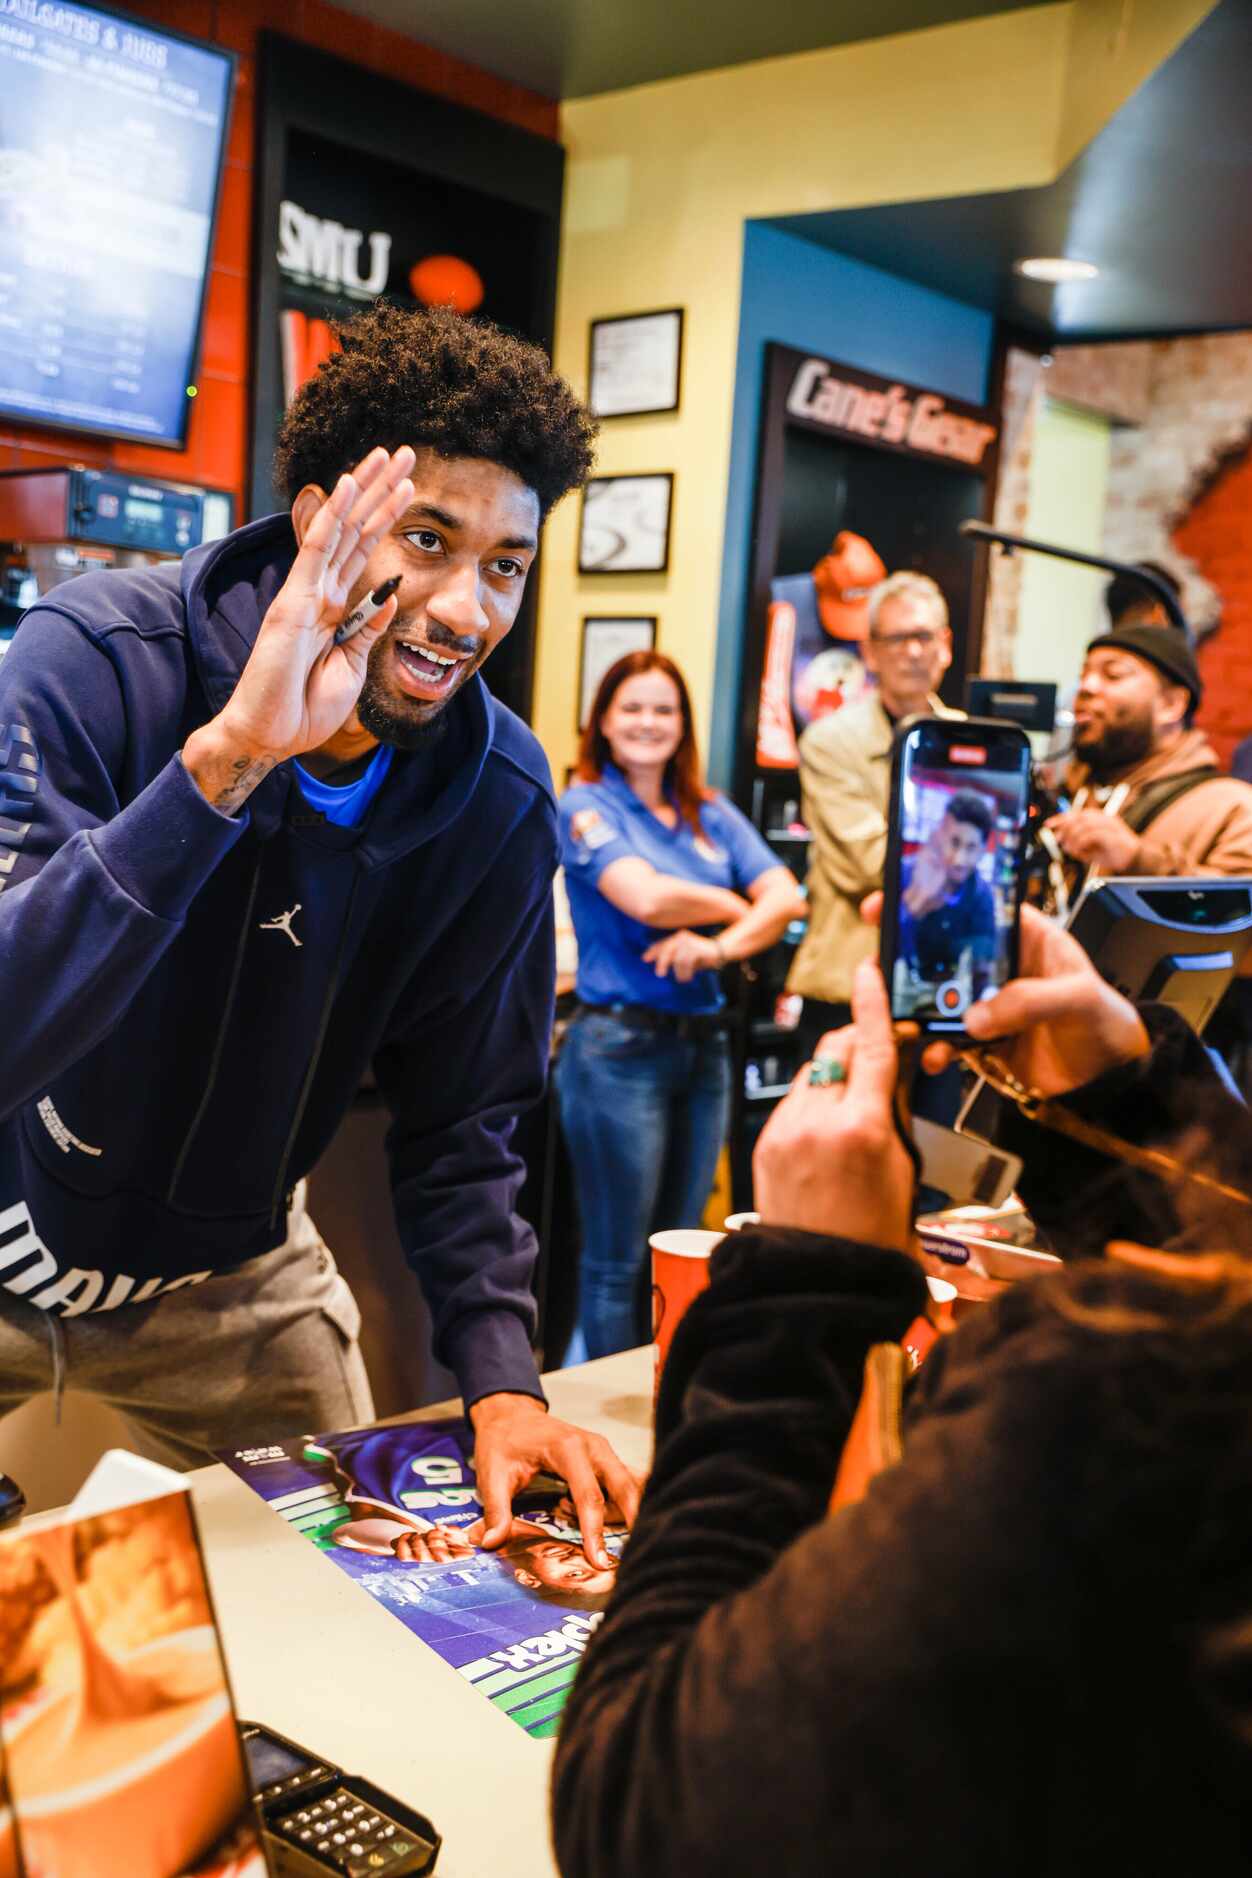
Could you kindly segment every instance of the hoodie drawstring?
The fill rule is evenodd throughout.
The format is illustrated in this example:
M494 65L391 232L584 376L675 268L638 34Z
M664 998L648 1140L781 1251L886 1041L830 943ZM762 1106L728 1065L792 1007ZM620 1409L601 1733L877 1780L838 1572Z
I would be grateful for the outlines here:
M257 894L265 850L258 848L243 918L240 926L230 980L203 1092L174 1165L166 1195L166 1203L172 1205L176 1190L196 1135L203 1120L213 1093L237 994Z
M52 1384L54 1408L54 1422L57 1427L61 1425L62 1405L66 1385L67 1367L67 1354L64 1330L60 1319L54 1311L46 1311L41 1313L47 1326L52 1355Z

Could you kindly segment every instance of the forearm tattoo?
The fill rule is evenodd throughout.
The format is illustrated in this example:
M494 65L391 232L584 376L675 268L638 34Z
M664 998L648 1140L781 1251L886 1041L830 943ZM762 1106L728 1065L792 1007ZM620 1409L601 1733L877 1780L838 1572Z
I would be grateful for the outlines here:
M237 811L275 766L273 757L241 757L230 762L228 779L211 798L212 803L220 812L229 815Z

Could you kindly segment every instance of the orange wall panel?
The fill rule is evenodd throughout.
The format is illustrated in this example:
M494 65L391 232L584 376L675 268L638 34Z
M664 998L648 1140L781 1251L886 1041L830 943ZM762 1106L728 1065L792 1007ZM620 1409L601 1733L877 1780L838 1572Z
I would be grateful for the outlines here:
M231 490L242 515L245 501L251 345L249 323L252 292L251 227L258 34L271 28L391 77L554 140L558 137L558 107L554 102L318 0L118 0L125 10L162 26L236 51L238 60L204 326L197 396L191 412L186 450L176 451L18 425L0 417L0 468L43 467L52 462L72 461Z

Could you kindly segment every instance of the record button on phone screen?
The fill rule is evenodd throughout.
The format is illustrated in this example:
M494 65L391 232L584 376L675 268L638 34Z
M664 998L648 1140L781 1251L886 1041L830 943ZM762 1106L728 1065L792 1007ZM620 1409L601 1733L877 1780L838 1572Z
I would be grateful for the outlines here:
M965 1007L965 998L962 989L958 983L949 981L938 988L936 995L936 1005L942 1015L952 1017L959 1016Z

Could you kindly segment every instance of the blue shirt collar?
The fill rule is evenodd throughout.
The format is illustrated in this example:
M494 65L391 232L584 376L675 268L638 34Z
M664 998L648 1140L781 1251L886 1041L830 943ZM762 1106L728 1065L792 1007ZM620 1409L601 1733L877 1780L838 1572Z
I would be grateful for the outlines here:
M650 807L640 799L631 787L626 777L612 761L606 759L602 769L601 781L627 807L656 819ZM665 801L672 807L678 808L676 792L671 785L664 790Z

